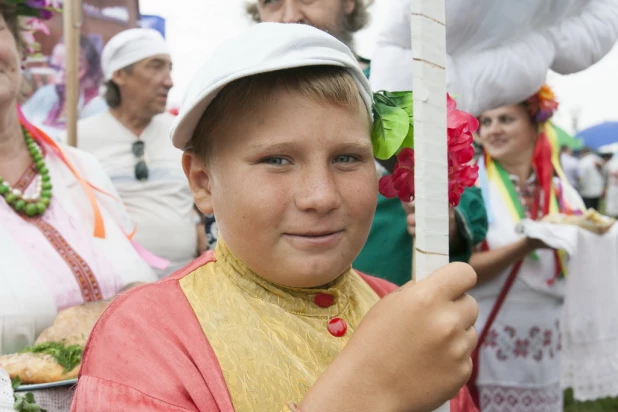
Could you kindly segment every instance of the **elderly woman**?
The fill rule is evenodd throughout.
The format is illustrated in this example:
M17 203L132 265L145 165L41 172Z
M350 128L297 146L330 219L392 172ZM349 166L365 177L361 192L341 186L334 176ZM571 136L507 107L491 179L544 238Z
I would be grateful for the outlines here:
M130 284L155 280L154 273L132 246L126 234L133 230L123 206L117 201L113 186L94 158L81 151L56 145L53 140L29 123L22 114L17 104L22 76L20 68L24 48L20 35L18 19L14 6L2 2L0 6L0 190L0 229L0 354L18 351L34 342L43 330L51 325L59 311L89 302L109 299ZM101 305L88 305L99 309Z
M560 169L555 145L551 144L544 130L545 123L557 107L551 91L545 86L541 91L523 103L485 111L480 117L480 136L485 152L480 165L480 180L489 218L489 228L486 241L470 260L478 275L478 284L470 294L479 301L480 313L476 326L483 341L479 343L477 386L482 411L505 411L507 400L509 411L562 411L562 400L560 382L560 331L559 322L563 298L562 261L559 252L549 249L539 241L522 237L516 233L516 223L523 218L538 220L550 213L581 211L582 200L566 180L556 176L565 176ZM508 290L509 280L514 282Z

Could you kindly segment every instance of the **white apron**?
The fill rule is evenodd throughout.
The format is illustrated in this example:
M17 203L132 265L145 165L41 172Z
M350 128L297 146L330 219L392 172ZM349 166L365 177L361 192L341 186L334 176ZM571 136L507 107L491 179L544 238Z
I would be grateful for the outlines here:
M538 260L526 257L514 282L479 352L479 368L477 384L482 412L562 412L562 394L560 384L560 353L561 347L560 320L564 294L564 280L556 280L552 285L547 282L555 276L555 258L552 250L537 250ZM488 228L487 241L491 250L513 243L522 237L515 232L516 223L510 215L507 206L493 183L489 182L489 203L493 219ZM511 269L511 265L494 279L476 287L470 293L479 303L480 311L476 326L480 334ZM578 196L569 192L569 197Z

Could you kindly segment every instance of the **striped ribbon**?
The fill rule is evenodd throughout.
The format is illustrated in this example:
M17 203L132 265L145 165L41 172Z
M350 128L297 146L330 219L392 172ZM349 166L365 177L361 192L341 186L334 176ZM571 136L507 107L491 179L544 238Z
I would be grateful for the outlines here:
M479 160L479 179L476 186L480 186L487 209L489 224L493 222L494 218L490 202L489 189L490 183L496 187L512 219L516 223L526 216L518 195L508 174L501 165L486 154ZM582 206L571 205L564 194L566 189L571 190L570 185L561 166L559 156L560 150L556 132L552 125L547 122L540 129L539 138L546 137L551 147L551 161L553 170L560 180L556 183L552 180L549 187L541 187L544 192L549 191L550 195L549 214L557 213L576 214L583 212ZM557 267L557 276L567 276L566 251L560 250L555 252ZM532 257L538 259L537 255L533 253Z

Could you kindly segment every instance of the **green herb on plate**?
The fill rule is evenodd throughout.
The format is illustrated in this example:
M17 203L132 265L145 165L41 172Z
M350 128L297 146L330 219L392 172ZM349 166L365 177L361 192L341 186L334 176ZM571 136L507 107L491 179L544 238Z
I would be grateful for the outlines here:
M83 350L82 346L78 345L67 345L57 342L46 342L26 348L20 353L39 353L51 355L59 365L63 367L65 373L70 371L76 367L81 361Z

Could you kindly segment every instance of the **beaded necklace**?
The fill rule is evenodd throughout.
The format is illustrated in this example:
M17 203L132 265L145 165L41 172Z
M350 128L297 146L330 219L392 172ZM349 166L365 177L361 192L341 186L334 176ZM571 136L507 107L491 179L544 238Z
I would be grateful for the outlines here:
M34 194L30 195L25 195L20 189L12 188L0 175L0 194L11 207L19 214L24 214L29 217L39 216L43 214L49 205L52 194L52 186L48 168L46 167L41 150L28 131L22 127L24 138L29 152L39 173L36 179L36 189Z

